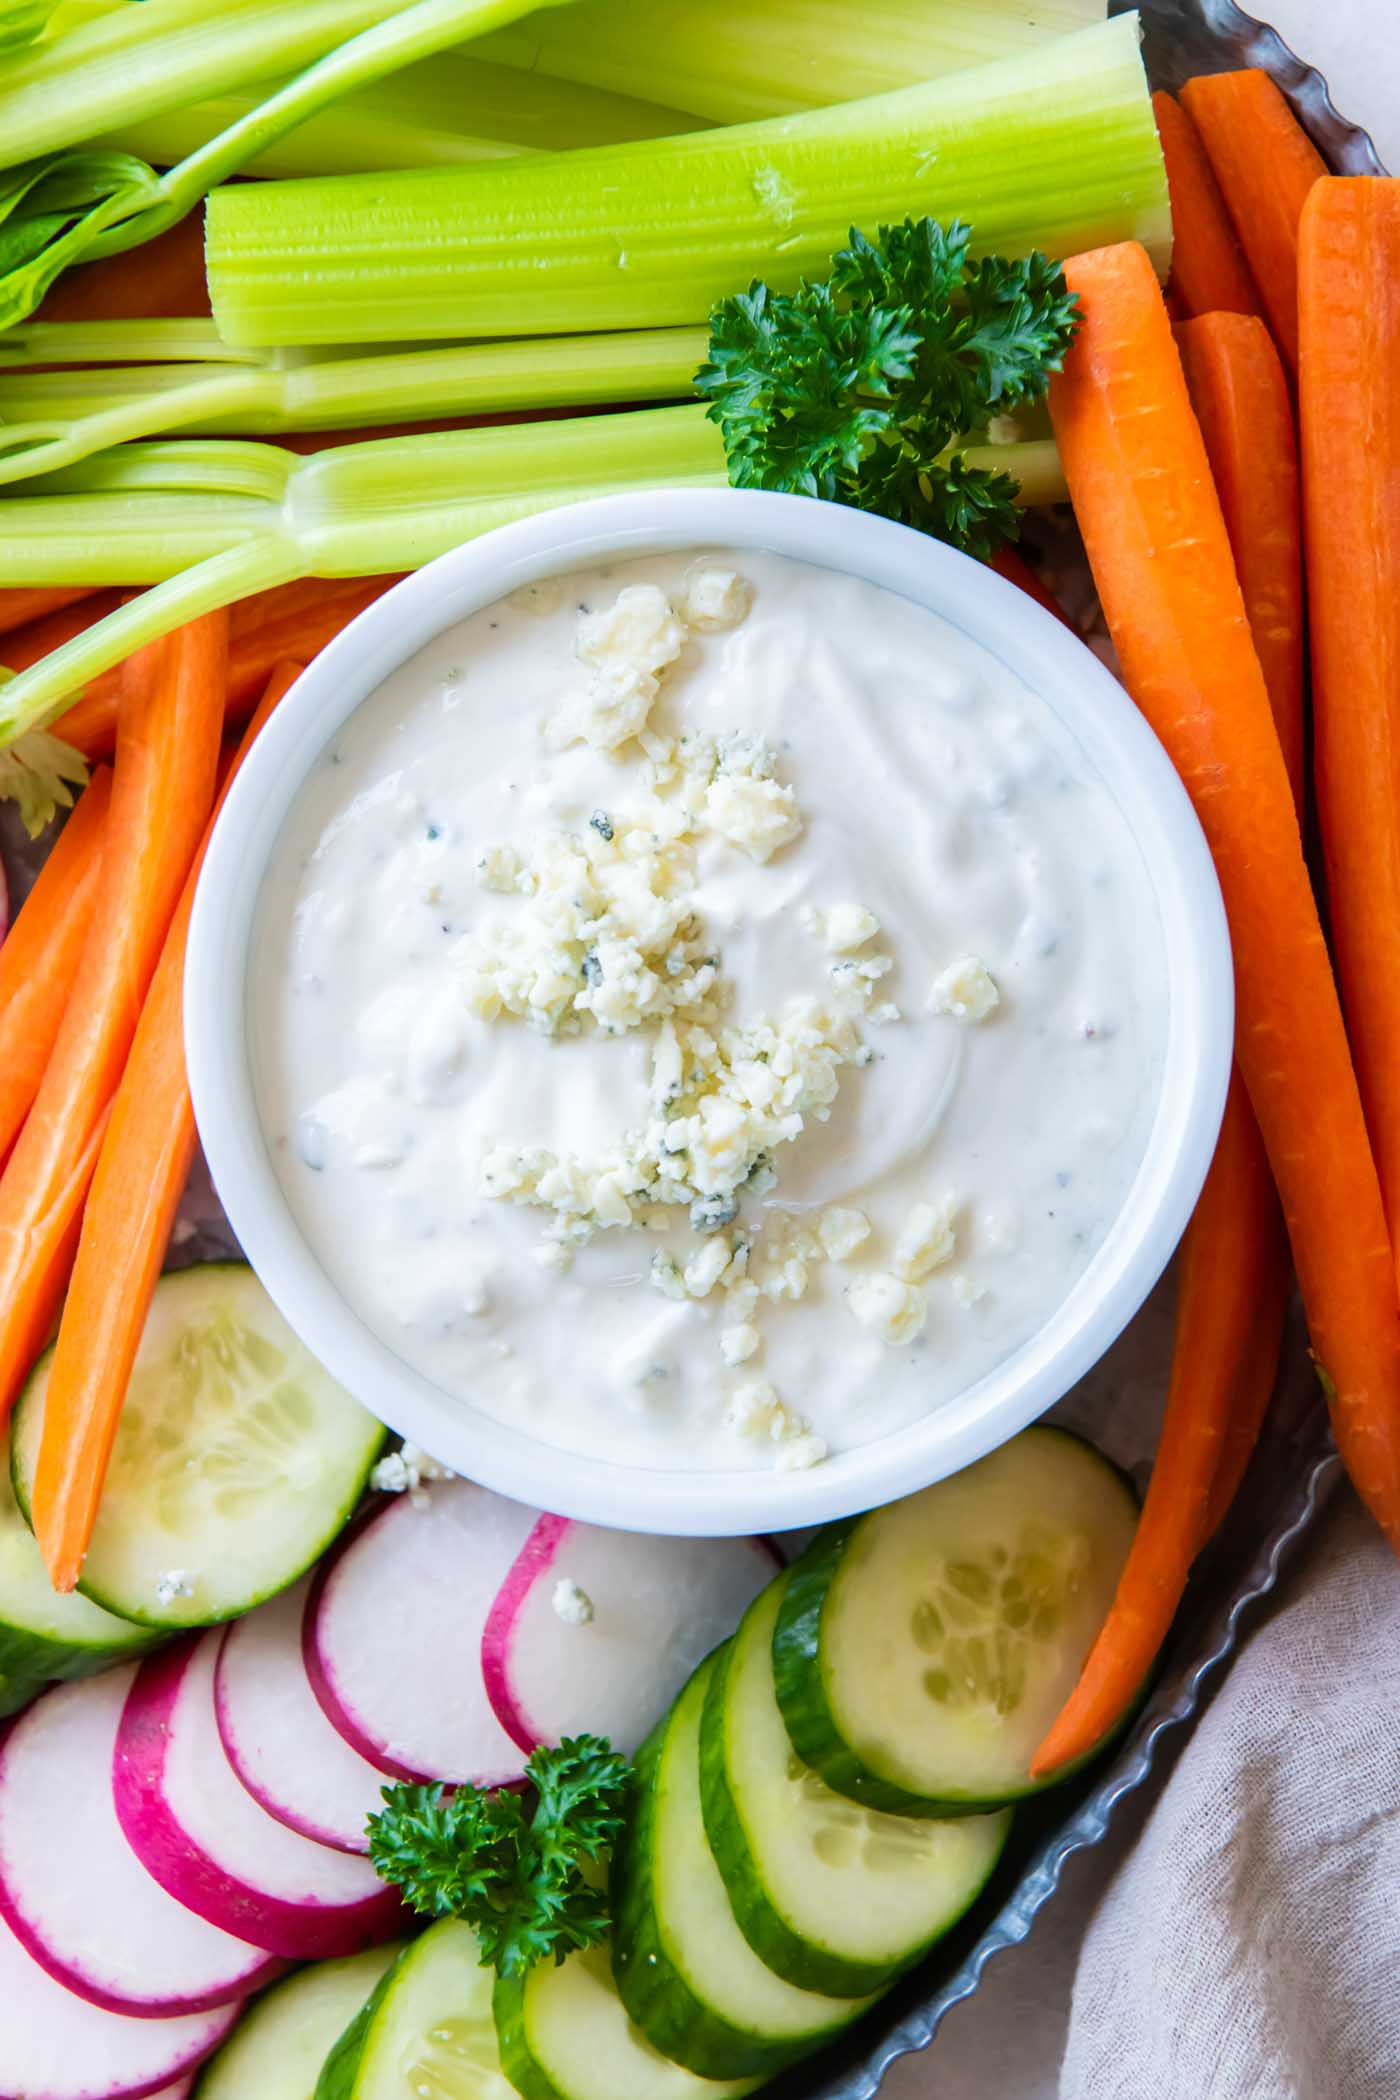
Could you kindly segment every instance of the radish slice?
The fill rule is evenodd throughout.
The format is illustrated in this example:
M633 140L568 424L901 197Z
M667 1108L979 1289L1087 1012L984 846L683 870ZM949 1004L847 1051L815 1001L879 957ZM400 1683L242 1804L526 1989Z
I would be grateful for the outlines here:
M302 1664L301 1629L310 1582L308 1578L227 1629L216 1670L216 1704L221 1741L234 1771L255 1800L275 1819L306 1837L347 1853L368 1853L367 1818L381 1807L385 1775L350 1746L323 1713Z
M487 1691L502 1727L524 1751L585 1731L606 1737L628 1755L637 1748L706 1653L731 1634L749 1603L772 1578L779 1563L773 1549L764 1541L740 1538L647 1537L546 1515L541 1517L494 1601L483 1636L482 1665Z
M135 2019L102 2011L70 1993L41 1969L0 1921L0 2094L11 2100L147 2100L148 2095L173 2100L187 2088L179 2082L220 2044L238 2019L237 2006L171 2020Z
M33 1959L75 1994L110 2012L154 2019L204 2011L246 1996L278 1973L279 1963L190 1913L150 1877L131 1849L117 1820L112 1791L113 1754L121 1715L137 1671L132 1665L86 1682L58 1687L39 1700L11 1728L0 1750L0 1913Z
M308 1603L303 1642L307 1674L326 1714L348 1743L393 1778L500 1785L520 1780L523 1759L493 1712L481 1674L480 1637L491 1603L534 1524L537 1513L465 1481L439 1483L424 1497L403 1496L373 1514L322 1572Z
M381 1884L368 1863L314 1844L269 1817L237 1780L219 1739L213 1693L214 1670L222 1634L218 1630L167 1649L141 1665L125 1706L116 1742L112 1789L121 1826L142 1864L170 1895L210 1923L285 1959L308 1960L349 1954L393 1936L404 1923L397 1892Z

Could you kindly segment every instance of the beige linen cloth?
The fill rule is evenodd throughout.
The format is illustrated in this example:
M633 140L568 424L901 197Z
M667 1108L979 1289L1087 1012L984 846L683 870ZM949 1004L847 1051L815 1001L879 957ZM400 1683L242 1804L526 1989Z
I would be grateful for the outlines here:
M1028 1943L993 1962L975 1999L952 2014L927 2054L892 2068L884 2100L1400 2100L1400 1566L1348 1491L1337 1496L1269 1617L1256 1626L1161 1787L1099 1853L1075 1861L1060 1896L1042 1913Z

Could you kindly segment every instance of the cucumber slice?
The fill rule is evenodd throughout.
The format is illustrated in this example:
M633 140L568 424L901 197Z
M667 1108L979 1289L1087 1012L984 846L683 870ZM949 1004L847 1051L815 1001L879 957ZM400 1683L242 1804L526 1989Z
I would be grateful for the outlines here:
M352 1515L386 1433L317 1363L292 1333L248 1266L209 1263L163 1277L156 1288L123 1409L99 1515L79 1588L94 1602L143 1626L173 1631L235 1618L289 1585L316 1559ZM15 1412L12 1461L14 1492L27 1521L51 1352L33 1371Z
M630 2020L615 1987L605 1946L571 1954L561 1966L538 1965L522 1978L498 1979L494 1994L495 2017L502 2064L513 2087L524 2100L732 2100L753 2090L760 2079L726 2082L704 2080L661 2055ZM318 2095L316 2100L341 2100L341 2095Z
M0 1717L20 1710L50 1681L78 1678L142 1654L155 1644L156 1635L111 1615L80 1595L58 1595L53 1592L39 1550L14 1498L10 1478L8 1431L0 1428Z
M402 1949L394 1945L308 1967L259 1996L247 2010L233 2034L204 2069L193 2090L192 2100L313 2100L317 2078L328 2051L365 2002Z
M481 1966L479 1943L469 1924L451 1918L440 1921L400 1956L327 2056L314 2090L314 2100L414 2100L414 2096L430 2095L432 2100L516 2100L500 2065L492 2007L492 1972Z
M757 1956L740 1931L706 1837L700 1796L699 1751L701 1717L716 1658L711 1656L693 1675L669 1715L638 1753L632 1814L626 1839L614 1856L611 1881L614 1923L613 1975L626 2010L657 2050L701 2076L714 2079L771 2073L820 2044L860 2014L870 2001L828 1997L796 1988L773 1973Z
M915 1961L961 1917L980 1893L1004 1847L1011 1822L1010 1812L941 1822L890 1817L834 1793L794 1755L776 1702L773 1678L773 1636L789 1576L756 1599L716 1667L708 1692L701 1730L701 1787L706 1831L740 1929L768 1967L798 1988L851 1998L878 1990Z
M794 1566L774 1640L776 1693L795 1752L836 1790L868 1805L910 1816L956 1815L1012 1801L1042 1790L1030 1776L1030 1760L1072 1689L1112 1601L1137 1525L1137 1501L1125 1476L1080 1437L1042 1425L1019 1436L970 1468L898 1503L825 1528Z

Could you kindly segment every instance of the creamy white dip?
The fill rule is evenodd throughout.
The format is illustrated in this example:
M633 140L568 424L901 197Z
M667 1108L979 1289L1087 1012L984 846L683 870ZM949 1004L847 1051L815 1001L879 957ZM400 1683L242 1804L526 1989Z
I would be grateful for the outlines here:
M533 589L449 629L355 712L300 797L262 896L250 1029L261 1114L287 1200L326 1272L375 1333L446 1392L561 1448L616 1461L695 1470L808 1464L896 1429L961 1392L1033 1334L1067 1295L1119 1211L1148 1140L1165 1041L1164 954L1149 878L1120 810L1046 703L939 616L865 583L767 555L710 553L636 560Z

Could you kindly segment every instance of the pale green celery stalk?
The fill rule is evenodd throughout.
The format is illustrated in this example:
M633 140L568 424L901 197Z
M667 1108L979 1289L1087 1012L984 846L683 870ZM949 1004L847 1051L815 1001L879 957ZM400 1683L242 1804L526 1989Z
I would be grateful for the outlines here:
M662 81L667 101L716 123L741 123L888 91L1003 57L1105 19L1106 0L869 0L858 6L850 0L584 0L565 16L535 16L482 42L480 57L626 94L649 96Z
M689 131L702 123L696 116L653 103L481 61L454 49L353 94L306 121L245 164L248 173L271 177L364 172L505 158L528 151L562 151ZM248 111L267 89L241 89L104 133L98 143L134 154L154 165L167 166L186 157Z
M44 34L54 9L55 0L0 0L0 59L32 43Z
M47 474L118 444L181 427L208 433L271 434L432 420L439 417L689 397L694 373L707 355L707 331L699 328L477 344L372 356L321 356L285 365L269 362L261 369L196 365L74 370L8 376L0 370L0 485Z
M358 33L403 12L407 0L216 0L129 0L7 61L0 79L0 136L6 163L15 163L85 141L101 130L140 120L223 91L309 66Z
M1038 247L1056 256L1128 238L1144 241L1163 272L1171 254L1166 179L1132 14L951 79L804 115L664 140L469 168L221 187L208 200L206 251L214 318L225 340L237 346L545 334L702 322L716 300L756 277L787 290L804 274L823 275L854 224L873 236L880 224L922 214L971 222L977 252L1017 255Z
M143 184L135 190L126 211L118 194L105 218L92 220L97 237L85 243L83 252L89 260L117 254L142 243L184 218L214 185L225 180L277 140L340 97L417 59L433 55L518 17L530 0L416 0L386 20L369 26L275 90L242 117L162 175L151 194ZM569 5L571 0L535 0L546 7Z
M87 322L25 322L0 335L0 371L36 366L214 362L259 365L267 360L264 352L238 350L224 344L211 320L193 317L182 319L123 319Z
M697 405L369 442L300 458L274 447L215 440L132 447L44 479L33 494L0 500L0 571L9 583L148 583L156 585L6 685L0 695L0 746L48 720L83 683L194 615L297 576L376 574L419 566L471 537L556 504L630 489L722 486L727 477L720 434ZM1050 443L970 447L968 459L1016 475L1024 502L1062 501L1066 492Z

